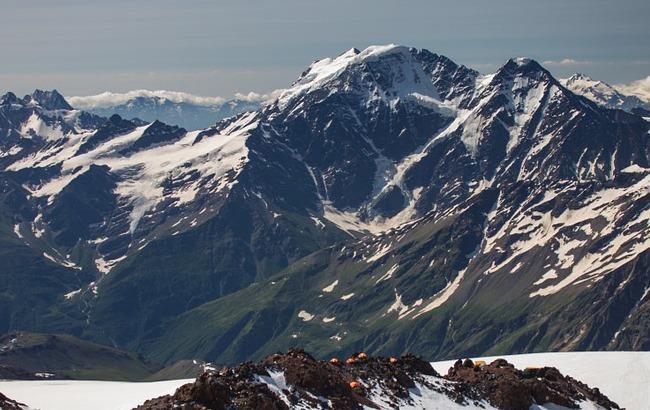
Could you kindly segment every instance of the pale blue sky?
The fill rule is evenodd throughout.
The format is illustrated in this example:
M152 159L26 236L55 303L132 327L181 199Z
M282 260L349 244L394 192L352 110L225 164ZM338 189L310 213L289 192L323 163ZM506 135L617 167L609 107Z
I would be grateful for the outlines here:
M352 47L362 48L371 44L395 43L424 48L446 55L455 61L489 73L511 56L529 56L547 62L546 66L560 77L579 71L611 83L627 82L650 75L650 0L505 0L425 1L343 0L321 1L299 0L266 1L244 0L2 0L0 14L0 90L11 90L24 94L35 88L57 88L67 95L86 95L108 90L119 92L137 88L178 90L205 95L230 95L235 92L259 91L264 92L287 86L315 59L336 55Z

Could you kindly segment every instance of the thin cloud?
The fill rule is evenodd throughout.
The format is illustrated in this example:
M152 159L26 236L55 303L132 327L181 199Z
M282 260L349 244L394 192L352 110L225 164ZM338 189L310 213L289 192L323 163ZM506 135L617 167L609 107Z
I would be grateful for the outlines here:
M650 60L645 60L641 59L635 60L616 60L602 61L582 60L578 60L571 58L565 58L561 60L547 60L543 61L543 64L551 66L568 66L566 67L575 66L595 65L604 66L619 66L623 65L630 66L646 65L650 65Z
M633 95L640 98L645 101L650 102L650 75L640 80L633 81L627 84L619 84L613 86L624 94Z
M577 60L570 58L566 58L559 60L547 60L543 61L543 65L554 66L575 66L590 65L594 63L593 61L585 60Z
M206 106L217 106L222 105L226 100L222 97L208 97L193 95L188 93L163 90L134 90L124 93L115 93L107 91L96 95L86 96L77 96L67 97L67 100L74 106L83 109L114 106L123 104L137 97L145 97L150 98L155 97L168 100L175 103L189 103Z
M234 97L236 99L251 102L263 102L270 101L275 99L282 93L283 89L278 89L268 93L261 94L256 92L242 93L235 93Z
M228 100L220 96L212 97L200 96L188 93L182 92L162 90L147 90L141 89L130 91L123 93L116 93L107 91L96 95L84 96L72 96L66 98L73 106L82 109L105 108L124 104L133 99L139 97L152 98L158 98L168 100L174 103L188 103L203 106L221 106ZM244 93L235 93L234 98L240 100L251 102L265 102L270 101L278 97L282 90L276 90L269 93L258 93L254 92Z

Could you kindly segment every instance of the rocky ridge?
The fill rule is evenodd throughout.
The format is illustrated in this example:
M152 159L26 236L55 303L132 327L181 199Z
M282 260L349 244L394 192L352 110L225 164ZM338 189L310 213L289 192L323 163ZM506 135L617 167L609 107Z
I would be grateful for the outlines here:
M220 409L356 409L413 408L483 409L527 410L536 404L552 404L575 410L588 401L598 409L616 409L620 407L598 391L564 375L554 368L518 370L502 358L487 364L468 360L458 362L442 377L428 363L413 355L387 358L369 356L364 353L358 353L343 361L334 358L329 361L318 361L302 350L293 349L284 354L274 354L256 363L248 362L240 365L202 374L195 382L182 386L173 394L149 400L135 410L157 410L176 408L189 410Z

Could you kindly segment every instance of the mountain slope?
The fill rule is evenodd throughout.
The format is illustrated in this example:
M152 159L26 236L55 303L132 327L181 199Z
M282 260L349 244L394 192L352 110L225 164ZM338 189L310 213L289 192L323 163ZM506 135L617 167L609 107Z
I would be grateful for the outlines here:
M567 91L533 60L511 60L494 75L476 82L478 90L453 98L464 112L426 145L394 167L399 182L382 186L412 200L398 202L397 213L408 211L413 223L318 253L300 261L275 278L193 310L166 324L144 348L168 361L196 351L210 360L234 361L251 356L257 357L299 343L323 354L367 348L388 353L409 350L435 357L490 352L499 353L551 349L637 348L647 343L648 328L638 329L647 302L648 279L643 266L648 247L648 123L632 115L604 110ZM371 194L344 214L327 211L336 198L323 198L323 192L332 192L341 173L322 181L324 219L336 214L339 226L353 230L385 228L392 218L375 207L371 189L374 179L360 181ZM286 111L306 122L320 117L295 107L315 107L326 112L350 108L351 103L319 81L312 91L267 107L272 122ZM337 160L355 163L340 146L355 138L345 134L335 146ZM358 90L335 76L335 90ZM310 167L316 176L329 170L316 163ZM363 62L347 69L367 70ZM367 167L376 174L380 168L370 162ZM507 282L507 297L498 297ZM589 316L584 310L585 303L592 307ZM299 128L320 131L321 126ZM633 332L631 339L617 339ZM307 105L308 97L318 102ZM280 120L287 125L291 116ZM173 341L184 347L179 351Z
M4 335L0 339L0 369L7 367L31 374L33 378L50 378L59 379L63 378L105 380L140 380L158 370L155 366L145 363L139 358L132 354L80 340L66 335L46 335L21 332Z
M43 254L43 263L52 263L75 273L76 287L63 286L64 291L53 289L48 301L52 313L38 323L14 321L3 330L19 328L84 333L106 342L124 344L162 319L243 287L283 268L292 261L346 236L331 224L315 224L308 211L316 206L314 193L298 187L299 177L311 184L311 178L304 168L290 165L296 161L288 150L266 142L257 127L257 113L246 114L208 130L191 132L156 121L149 124L125 120L115 115L106 120L64 107L54 111L33 103L31 95L21 100L8 95L2 111L9 118L17 118L9 132L3 157L7 164L1 174L12 189L3 204L7 210L7 232L16 239ZM21 122L55 124L25 133ZM277 157L275 162L247 165L261 154ZM93 127L82 128L79 122L70 120L87 116L94 121ZM126 303L116 310L114 303L129 297L138 303ZM35 262L19 259L16 263L38 266ZM258 136L256 141L250 141L252 132ZM28 298L29 288L21 288Z

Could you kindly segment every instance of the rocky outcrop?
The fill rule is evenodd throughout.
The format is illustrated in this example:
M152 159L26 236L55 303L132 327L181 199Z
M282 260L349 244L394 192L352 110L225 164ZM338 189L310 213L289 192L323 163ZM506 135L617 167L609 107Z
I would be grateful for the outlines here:
M192 410L217 409L254 409L325 408L339 409L384 408L427 408L435 403L451 409L469 406L510 410L527 410L534 404L552 403L567 408L579 408L579 403L588 402L596 404L604 409L619 409L618 405L593 388L562 374L556 368L547 368L519 370L502 358L484 366L470 360L458 361L445 376L439 375L429 363L413 355L387 358L369 356L364 353L357 353L345 360L334 358L329 361L317 360L302 350L294 349L285 354L274 354L256 363L247 362L231 368L226 367L217 372L205 372L192 383L182 386L173 394L149 400L135 410L159 410L173 408Z
M606 409L619 409L618 405L610 400L600 392L598 388L592 388L568 376L562 375L558 369L552 367L530 368L519 370L503 359L498 359L489 364L479 365L468 359L464 361L458 360L449 371L445 378L462 384L498 408L507 410L528 409L535 404L553 403L568 408L580 408L579 403L587 400L593 402Z

